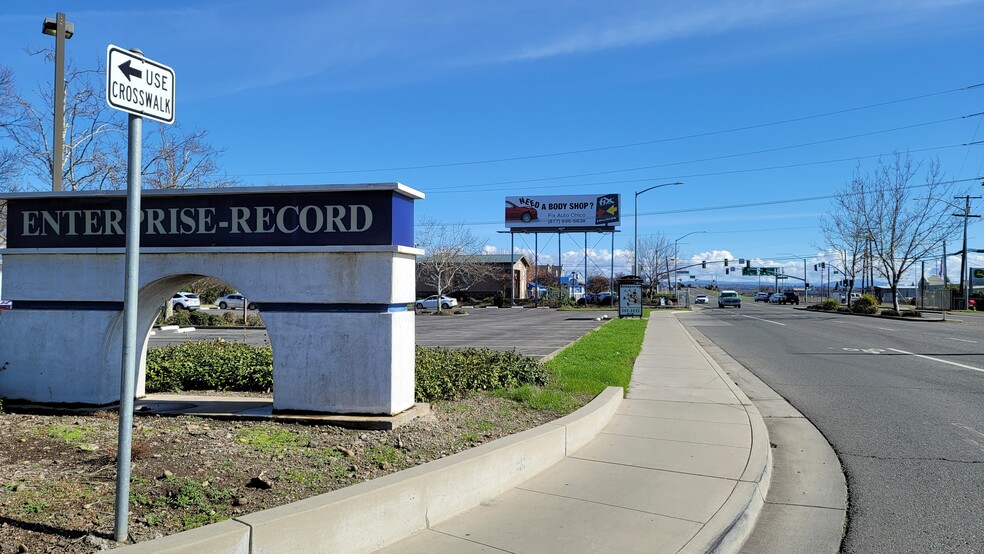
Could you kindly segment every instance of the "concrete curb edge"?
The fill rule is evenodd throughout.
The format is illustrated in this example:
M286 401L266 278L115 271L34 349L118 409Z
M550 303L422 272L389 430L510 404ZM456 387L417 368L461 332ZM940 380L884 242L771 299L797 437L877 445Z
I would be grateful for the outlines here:
M678 319L673 318L684 331L689 339L719 375L746 410L751 427L752 436L748 463L732 493L719 510L687 544L681 551L685 553L738 553L750 536L763 509L771 481L772 469L772 455L768 431L762 415L747 396L721 367L704 349Z
M223 552L240 554L308 551L315 544L321 552L372 552L472 508L547 469L590 441L609 422L623 399L624 391L619 387L609 387L588 404L573 413L538 427L499 439L450 456L369 481L296 502L153 540L126 546L116 550L127 553L198 554L202 552Z

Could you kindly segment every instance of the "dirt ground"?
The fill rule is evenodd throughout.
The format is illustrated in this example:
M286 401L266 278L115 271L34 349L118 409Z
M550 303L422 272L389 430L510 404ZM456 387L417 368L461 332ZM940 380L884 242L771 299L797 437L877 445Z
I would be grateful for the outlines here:
M140 542L320 494L437 459L555 419L556 415L533 410L490 395L480 394L461 401L433 403L431 413L393 431L365 431L297 424L216 420L193 417L137 416L134 421L129 526L130 542ZM88 553L120 546L113 538L118 417L112 412L98 412L88 416L0 413L0 553Z

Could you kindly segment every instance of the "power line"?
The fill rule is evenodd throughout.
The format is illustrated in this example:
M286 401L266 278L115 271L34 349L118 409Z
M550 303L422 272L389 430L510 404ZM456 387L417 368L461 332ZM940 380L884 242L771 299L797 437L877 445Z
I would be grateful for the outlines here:
M984 87L984 83L972 85L909 97L860 106L766 123L756 124L725 129L631 143L549 153L479 160L408 166L398 166L383 168L353 169L345 170L327 170L307 172L258 173L249 173L237 174L241 177L295 176L401 171L467 166L546 158L614 150L725 134L781 125L837 115L958 92Z
M533 187L528 190L538 190L560 188L568 189L575 187L579 187L646 182L675 179L682 179L726 175L795 168L876 158L889 155L891 153L880 153L869 155L801 163L722 171L686 174L679 174L670 176L648 177L639 179L607 181L584 183L569 183L554 185L548 185ZM479 192L493 192L504 189L497 188L475 190L479 187L497 185L501 183L484 183L468 185L454 185L469 188L458 191L440 190L434 191L426 190L428 196L438 194L455 194ZM905 151L915 153L978 145L984 144L984 140L975 142L925 148Z
M972 114L887 129L797 144L725 155L715 156L684 161L595 172L568 175L496 182L477 185L452 185L445 187L435 187L431 190L436 191L469 188L476 186L485 186L509 184L519 184L544 181L553 181L565 179L594 176L670 167L693 164L781 151L830 143L897 131L921 127L958 120L980 114Z

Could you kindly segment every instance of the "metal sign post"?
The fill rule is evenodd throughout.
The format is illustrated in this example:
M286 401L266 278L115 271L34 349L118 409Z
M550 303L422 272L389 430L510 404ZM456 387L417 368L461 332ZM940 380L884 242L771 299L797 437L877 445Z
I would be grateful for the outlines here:
M119 415L114 537L117 542L124 542L128 536L128 526L133 410L138 355L137 346L137 326L139 279L139 258L141 217L142 115L170 124L174 122L174 94L175 74L170 68L144 58L141 50L133 49L127 52L111 44L107 49L107 103L113 108L129 112L125 265L124 306L124 326Z

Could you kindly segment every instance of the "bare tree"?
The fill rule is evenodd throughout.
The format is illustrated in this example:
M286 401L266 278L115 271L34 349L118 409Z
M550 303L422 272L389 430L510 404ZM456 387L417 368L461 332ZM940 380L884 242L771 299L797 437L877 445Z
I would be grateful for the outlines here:
M117 110L109 108L104 99L104 71L100 64L96 69L79 69L69 61L66 68L65 85L66 90L63 183L65 191L118 189L126 187L127 151L126 118ZM23 169L41 182L50 182L53 174L52 130L53 90L50 83L38 86L37 95L40 100L38 106L16 91L10 71L0 68L0 131L12 148L0 148L0 185L12 189L12 179L3 180L6 174ZM143 187L156 189L204 188L225 187L238 184L239 180L221 171L218 160L223 152L206 141L207 132L199 129L185 134L180 126L150 122L142 139L144 148ZM51 48L29 52L51 61L53 54Z
M640 237L637 261L640 276L650 284L650 295L655 287L658 293L659 283L663 276L669 274L670 257L673 249L672 241L661 234L657 234Z
M900 308L897 291L903 276L919 258L926 256L957 228L959 222L950 216L950 205L947 199L952 196L952 185L942 182L942 172L937 162L931 162L926 166L923 184L918 186L918 197L913 191L922 164L914 163L910 156L896 153L893 160L888 163L881 162L873 172L863 172L859 166L848 188L851 194L858 195L857 209L862 210L864 227L861 239L869 241L872 253L878 262L877 270L887 279L893 298L893 307L897 312Z
M94 69L79 69L71 62L67 62L65 76L65 115L64 160L54 161L52 139L53 133L54 93L51 83L39 85L36 93L41 102L36 105L12 88L8 91L16 105L0 114L0 125L22 161L24 170L42 182L51 182L54 163L62 163L64 190L94 190L119 187L118 183L114 183L112 144L121 141L125 136L120 118L114 117L114 111L105 104L102 67ZM53 60L53 49L29 51L29 55L41 55L49 62Z
M485 244L462 224L444 224L431 220L421 220L416 227L416 246L424 250L425 254L417 259L417 280L440 296L447 292L467 290L474 284L494 276L496 272L493 266L482 261L481 254ZM436 308L441 311L441 302Z
M851 186L847 186L833 201L833 206L826 218L821 219L820 227L828 246L838 253L840 267L838 268L848 282L847 302L849 306L856 276L862 271L868 235L862 195L856 193Z
M148 137L148 159L143 168L143 187L153 189L218 188L233 186L239 183L239 179L229 176L220 170L218 158L222 153L205 140L208 131L196 130L183 135L179 124L169 125L154 123L153 137Z

